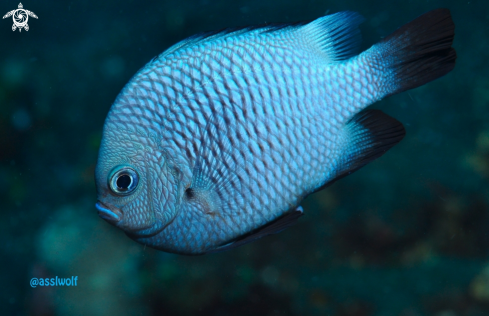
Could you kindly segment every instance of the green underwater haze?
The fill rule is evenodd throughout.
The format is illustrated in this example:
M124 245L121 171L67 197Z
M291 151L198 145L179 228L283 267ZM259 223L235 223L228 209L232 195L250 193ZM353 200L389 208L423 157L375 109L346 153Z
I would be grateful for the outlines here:
M39 17L28 19L29 31L12 31L12 17L0 20L0 311L2 315L147 315L186 316L222 315L443 316L489 316L489 48L489 2L479 1L294 0L234 1L213 0L147 1L28 1L21 4ZM173 44L198 32L266 23L306 21L343 10L357 11L366 19L362 26L362 51L421 14L440 7L449 8L456 26L454 45L458 56L455 69L444 77L418 88L389 97L373 105L404 124L407 136L382 157L303 201L304 214L292 228L230 251L200 256L186 256L164 253L136 243L97 215L94 170L106 115L120 90L141 67ZM29 286L31 278L66 278L77 277L77 286ZM20 3L8 0L0 3L0 16L17 8Z

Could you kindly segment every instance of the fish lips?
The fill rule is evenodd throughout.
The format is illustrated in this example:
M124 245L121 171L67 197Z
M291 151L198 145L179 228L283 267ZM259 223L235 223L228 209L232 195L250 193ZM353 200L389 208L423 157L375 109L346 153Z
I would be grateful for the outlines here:
M121 210L115 207L110 207L98 200L95 206L98 211L98 215L105 220L111 223L115 224L119 222L123 217L123 214Z

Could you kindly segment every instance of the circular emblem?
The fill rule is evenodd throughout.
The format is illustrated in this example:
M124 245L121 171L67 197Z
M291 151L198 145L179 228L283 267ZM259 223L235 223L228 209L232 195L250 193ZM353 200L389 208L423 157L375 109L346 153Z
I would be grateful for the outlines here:
M28 15L24 9L16 9L13 15L13 21L16 27L21 28L23 28L27 23L28 19Z

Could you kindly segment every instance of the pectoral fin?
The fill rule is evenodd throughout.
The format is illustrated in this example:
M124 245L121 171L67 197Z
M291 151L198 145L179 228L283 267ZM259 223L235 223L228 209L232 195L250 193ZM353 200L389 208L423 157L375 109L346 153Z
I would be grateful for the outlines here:
M193 176L192 181L186 192L187 201L191 203L197 203L204 214L211 215L218 215L233 216L238 210L237 203L245 192L245 188L242 188L240 179L242 175L245 162L240 150L235 139L236 133L233 123L225 122L225 118L216 114L208 119L208 122L204 129L202 134L201 143L193 170Z

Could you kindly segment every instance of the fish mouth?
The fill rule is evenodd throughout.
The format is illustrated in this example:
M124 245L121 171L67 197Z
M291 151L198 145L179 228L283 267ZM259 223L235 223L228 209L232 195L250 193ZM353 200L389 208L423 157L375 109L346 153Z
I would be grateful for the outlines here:
M120 209L113 207L109 207L105 204L98 200L95 206L98 211L98 215L105 220L115 223L120 221L122 219L123 215Z

